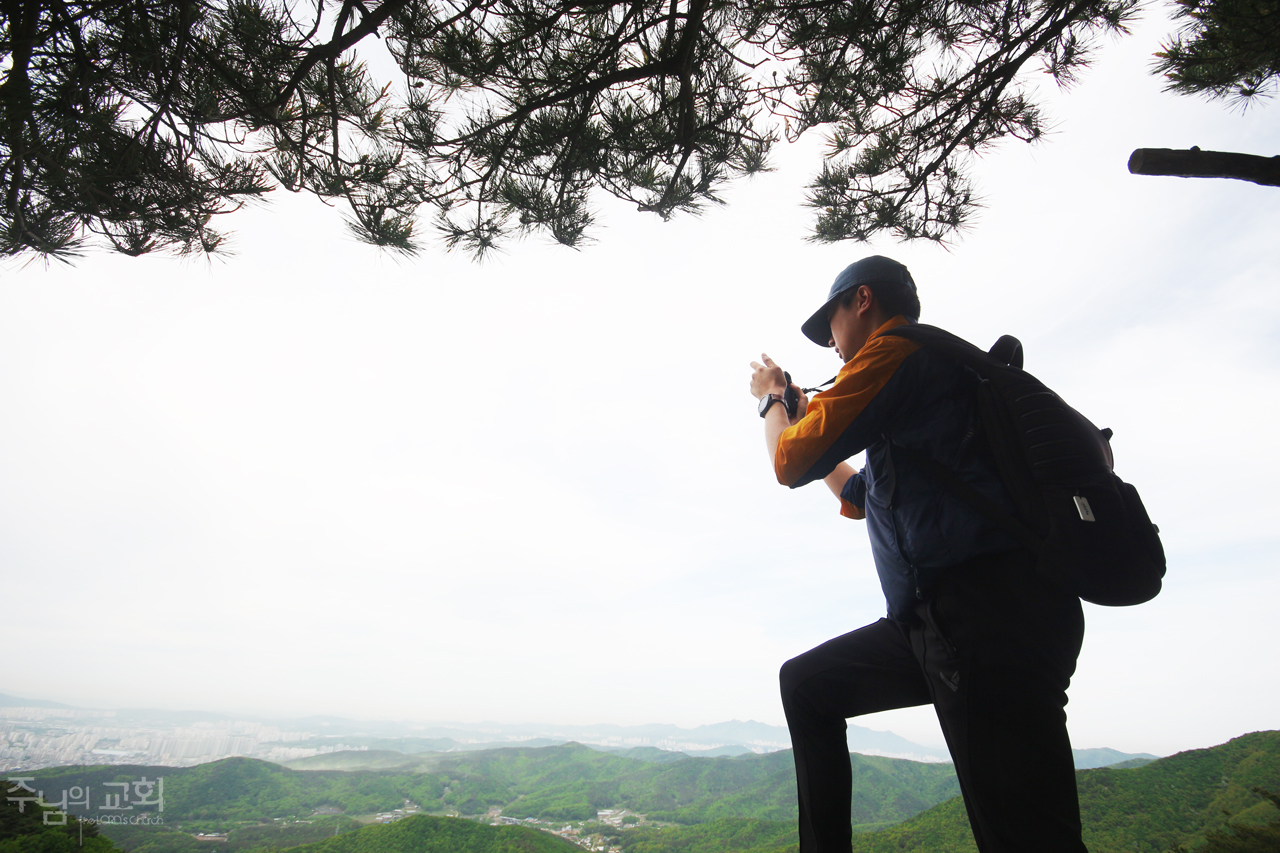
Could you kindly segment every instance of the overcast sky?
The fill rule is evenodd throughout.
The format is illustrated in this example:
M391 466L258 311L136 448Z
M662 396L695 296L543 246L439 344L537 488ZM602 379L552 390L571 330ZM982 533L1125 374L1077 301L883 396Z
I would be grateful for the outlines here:
M783 724L775 674L783 660L884 614L862 524L844 519L821 484L791 492L773 482L748 384L749 362L765 350L805 384L827 379L839 366L832 352L811 346L797 330L844 266L869 253L891 254L913 269L926 320L986 346L1007 332L1023 339L1028 368L1101 426L1113 427L1118 473L1139 487L1169 554L1165 592L1148 606L1112 610L1087 606L1088 631L1068 710L1075 745L1165 754L1280 725L1275 653L1280 456L1275 447L1280 381L1280 190L1240 182L1128 176L1124 163L1134 147L1188 147L1270 154L1280 151L1276 106L1245 113L1163 93L1147 68L1163 23L1108 48L1080 86L1052 103L1057 131L1043 146L1004 146L978 169L987 209L956 245L809 245L802 185L817 165L818 139L779 151L777 171L730 188L727 207L666 223L602 199L598 243L578 252L530 240L480 265L438 249L401 261L348 238L338 212L294 196L228 219L235 254L212 263L92 254L75 265L7 262L0 273L0 553L5 579L0 615L10 638L0 692L88 705L438 720L698 725L736 718ZM932 745L942 741L930 708L856 720Z

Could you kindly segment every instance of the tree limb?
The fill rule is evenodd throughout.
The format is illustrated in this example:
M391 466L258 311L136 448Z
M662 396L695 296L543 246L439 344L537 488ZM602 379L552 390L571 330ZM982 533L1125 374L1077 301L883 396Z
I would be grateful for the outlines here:
M1280 186L1280 156L1267 157L1240 153L1204 151L1194 147L1188 150L1156 148L1136 149L1128 160L1128 169L1131 174L1186 177L1228 178L1247 181L1266 186Z
M316 46L308 50L287 82L282 89L273 107L278 110L288 103L295 90L314 66L321 61L338 56L378 29L387 19L407 5L408 0L386 0L379 7L364 16L359 24L344 34L337 36L327 43ZM344 4L343 15L349 12L350 4Z

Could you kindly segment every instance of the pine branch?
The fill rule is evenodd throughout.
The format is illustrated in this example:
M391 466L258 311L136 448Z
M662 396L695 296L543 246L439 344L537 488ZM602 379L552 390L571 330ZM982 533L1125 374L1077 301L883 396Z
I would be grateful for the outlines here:
M1214 178L1226 178L1247 181L1266 186L1280 186L1280 156L1267 157L1248 154L1200 150L1195 146L1188 150L1162 149L1136 149L1128 160L1129 173L1140 175Z

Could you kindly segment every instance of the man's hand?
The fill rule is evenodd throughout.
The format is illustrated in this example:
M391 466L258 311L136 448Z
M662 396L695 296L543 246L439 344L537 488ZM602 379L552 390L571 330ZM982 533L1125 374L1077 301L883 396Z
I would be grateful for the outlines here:
M785 403L774 403L765 414L765 441L770 458L773 459L781 434L788 426L793 425L803 418L808 406L808 398L798 386L792 384L798 397L798 403L794 417L787 415ZM752 361L751 393L758 399L762 398L767 394L783 395L787 388L785 372L765 354L761 353L763 364Z
M753 370L750 388L753 396L759 399L770 393L782 395L787 387L783 369L774 363L767 355L762 353L763 365L754 361L750 363Z
M781 435L788 426L793 426L804 417L809 402L807 394L793 382L790 387L794 388L799 400L794 417L787 415L784 403L774 403L766 414L764 427L766 447L771 461L775 456ZM751 393L758 399L769 393L782 395L787 387L785 372L765 354L761 353L763 364L752 361ZM836 497L840 498L844 487L848 480L857 473L848 462L840 462L832 472L824 478L824 482Z

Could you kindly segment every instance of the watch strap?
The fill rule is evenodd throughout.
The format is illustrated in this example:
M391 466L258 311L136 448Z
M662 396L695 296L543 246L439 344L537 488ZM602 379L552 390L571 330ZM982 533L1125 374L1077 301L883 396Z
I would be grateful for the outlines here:
M758 409L760 417L765 417L770 407L775 403L780 403L784 402L784 396L779 394L771 393L764 398L762 398Z

